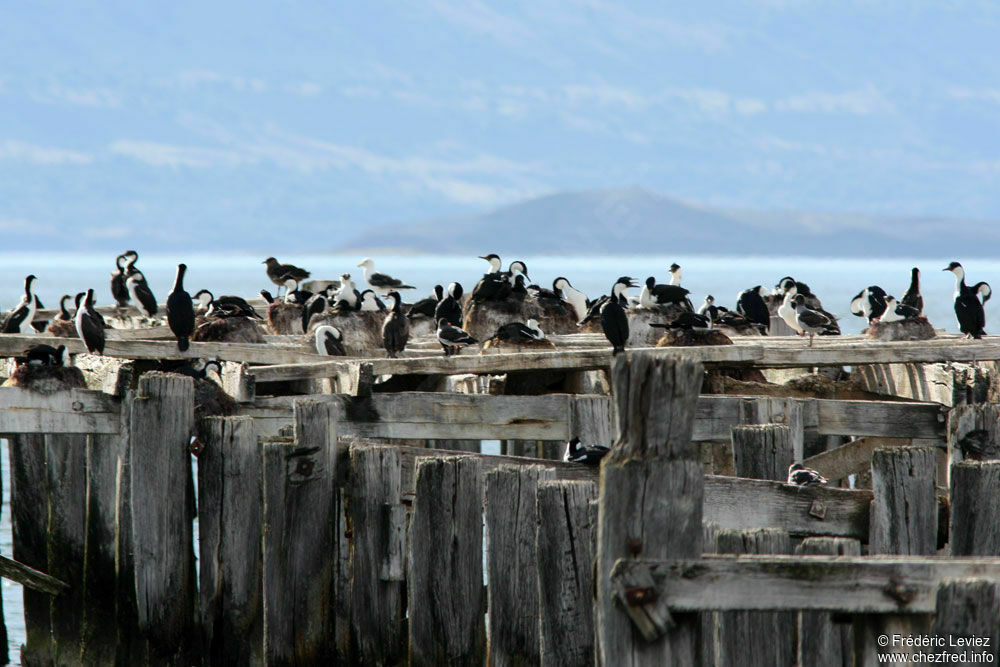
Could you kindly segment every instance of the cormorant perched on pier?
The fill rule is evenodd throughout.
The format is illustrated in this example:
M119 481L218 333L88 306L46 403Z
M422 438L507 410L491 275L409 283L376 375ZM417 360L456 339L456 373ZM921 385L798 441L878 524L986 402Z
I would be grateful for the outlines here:
M656 283L655 277L649 276L646 281L639 298L640 305L648 308L660 305L675 304L684 306L693 311L692 305L688 296L689 290L674 284L665 285Z
M416 289L412 286L405 284L400 280L383 273L375 272L372 258L366 258L356 266L364 268L363 269L366 282L378 293L387 296L390 291L394 291L402 289Z
M574 437L567 443L563 458L564 462L570 462L581 463L591 465L598 465L603 457L610 451L609 447L598 445L584 446L580 444L580 437Z
M419 300L410 306L406 314L411 320L423 318L433 318L437 306L444 297L444 288L439 284L434 286L433 295Z
M749 320L761 326L762 328L762 333L766 334L770 324L770 314L764 298L769 295L769 291L764 286L758 285L742 291L738 296L736 311L741 314Z
M805 467L802 463L794 463L789 466L787 483L802 486L806 486L816 484L825 484L829 481L815 470L810 468Z
M167 323L177 339L178 349L183 352L189 349L190 338L194 330L195 321L193 304L190 294L184 290L183 281L187 266L182 263L178 265L173 289L168 296L166 304Z
M447 319L442 318L438 321L438 325L436 333L437 338L444 351L444 356L451 356L459 353L462 346L478 344L478 341L462 329L448 323Z
M324 325L316 328L314 335L316 349L318 354L328 356L346 356L346 353L343 342L343 335L341 331L335 327L328 325Z
M974 339L980 339L985 333L985 316L984 305L991 295L991 289L988 283L980 282L970 287L966 285L964 268L957 262L952 262L943 270L952 272L956 277L956 286L954 306L959 323L961 332Z
M302 325L304 334L309 332L309 323L313 316L325 313L328 307L329 303L326 297L321 293L317 293L308 299L303 306L302 311Z
M284 276L283 283L286 289L284 299L285 303L296 304L302 306L313 296L313 292L299 289L300 279L295 278L290 272Z
M4 321L0 333L14 333L31 334L36 333L32 326L32 322L37 309L37 301L32 291L32 285L37 278L33 275L28 275L24 282L24 294L18 306L9 313Z
M268 278L276 285L280 288L285 286L285 277L289 276L297 281L301 281L311 276L310 272L294 265L280 263L273 257L269 257L261 263L266 264L266 273Z
M225 317L243 316L258 319L263 319L259 313L242 297L231 295L222 295L216 298L211 291L202 289L194 295L193 300L199 302L199 307L204 309L204 316Z
M360 293L360 297L358 303L357 310L367 312L385 312L387 308L383 301L379 299L377 294L374 290L368 289Z
M544 339L544 334L538 326L537 320L529 319L527 323L517 322L510 322L499 327L490 339L492 341L499 341L513 343L527 343Z
M920 292L920 269L914 266L911 271L911 282L909 287L904 294L901 300L900 304L914 308L918 311L918 315L923 313L923 298Z
M853 298L850 304L850 309L853 314L860 317L866 317L869 323L880 318L886 309L886 293L884 289L877 285L873 285L864 289Z
M882 323L896 322L920 316L920 312L914 307L897 302L894 296L888 295L885 299L886 308L880 319Z
M126 285L131 297L140 313L146 317L151 318L157 314L158 310L156 299L148 285L144 276L139 270L134 267L135 259L129 258L126 265Z
M553 282L553 289L561 296L562 300L571 305L574 310L577 322L581 321L587 316L588 306L588 300L585 294L581 291L573 287L565 277L557 277Z
M129 250L116 257L116 270L111 272L110 281L110 288L112 296L120 309L128 306L130 299L129 291L126 285L126 270L123 265L123 261L131 260L131 265L137 260L138 254L133 250Z
M387 293L386 297L390 302L390 310L384 321L382 328L383 345L390 358L394 358L405 349L409 336L409 322L401 310L401 299L399 293L393 290Z
M440 321L443 317L450 325L458 327L462 322L462 315L461 298L463 293L463 289L461 284L457 282L451 282L448 287L447 293L441 301L437 304L434 314L435 321Z
M63 295L60 300L59 314L48 323L45 331L52 334L57 337L72 337L76 335L75 322L72 314L65 303L72 300L74 296L68 295Z
M625 290L636 286L630 277L622 276L613 284L611 297L600 307L600 319L603 331L613 348L613 355L623 352L629 336L629 325L625 310L621 303L624 298Z
M94 308L94 289L88 289L82 304L76 315L76 324L77 332L90 353L102 354L105 346L104 319Z

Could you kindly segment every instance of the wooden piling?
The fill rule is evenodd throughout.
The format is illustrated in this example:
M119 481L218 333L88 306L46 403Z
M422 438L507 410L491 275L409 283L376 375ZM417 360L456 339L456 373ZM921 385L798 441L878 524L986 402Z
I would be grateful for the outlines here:
M539 607L538 630L540 637L540 665L576 665L584 667L594 664L593 556L596 527L590 505L597 495L596 485L591 482L539 481L537 491L536 559ZM492 596L492 577L490 588Z
M598 663L604 665L691 665L696 657L699 622L697 615L674 615L670 629L658 625L653 631L661 636L651 642L635 630L629 610L635 614L645 614L645 604L620 606L612 580L613 569L620 560L643 558L699 558L702 548L703 465L693 459L696 454L691 442L695 409L704 371L700 363L654 356L651 352L617 356L611 371L617 410L618 441L602 463L598 516L596 633Z
M937 537L937 504L934 485L936 466L934 449L929 447L904 447L877 450L873 453L871 466L874 497L871 513L870 550L871 554L932 555L936 553Z
M931 634L942 639L942 652L956 657L952 662L995 664L1000 658L1000 582L987 579L958 579L947 581L938 588L935 620L931 628ZM963 639L968 643L963 646L958 645Z
M801 667L851 667L853 660L853 632L850 623L835 623L831 612L804 611L799 614L798 629L798 647L797 664ZM811 537L802 541L795 550L796 555L829 555L860 556L861 546L859 540L840 538Z
M263 660L262 514L263 510L263 454L256 437L252 419L245 417L211 417L201 426L207 440L198 460L201 628L208 660L213 665L260 664Z
M189 442L193 429L193 381L189 378L171 374L152 372L141 376L132 409L129 444L131 448L131 518L139 631L147 644L147 660L151 662L185 660L195 634L195 566L193 550L193 530L188 499L191 483Z
M951 502L951 552L953 556L1000 556L1000 506L996 500L1000 495L1000 461L964 461L952 465L950 494Z
M13 551L14 558L21 563L42 571L47 571L48 565L47 548L47 483L45 435L22 434L13 436L9 441ZM21 651L21 661L26 664L51 664L51 625L48 595L26 588L23 591L24 616L26 629L26 640Z
M757 479L766 479L776 481L783 481L787 479L789 466L795 461L791 430L788 426L776 424L737 426L732 428L732 439L735 476Z
M718 613L718 665L725 667L742 667L780 665L790 665L794 663L796 614L791 612L731 611ZM776 529L761 529L750 531L722 530L717 535L717 552L721 554L788 554L792 552L790 537L787 532Z
M349 508L353 530L351 633L351 643L356 661L361 664L391 665L406 660L405 586L405 554L406 508L400 503L401 483L401 461L399 451L392 446L353 446L350 452L351 476Z
M800 461L807 455L805 443L806 439L804 414L802 403L794 399L764 397L741 400L739 406L739 416L742 424L782 424L788 427L794 460ZM810 445L816 440L815 428L810 431ZM808 455L817 453L811 445Z
M535 533L538 522L536 492L539 481L553 478L553 472L538 466L503 466L485 475L485 512L488 609L489 664L497 666L535 664L539 662L539 627L538 572L535 550Z
M478 461L471 457L458 456L418 460L410 535L410 551L408 581L410 659L411 665L483 665L485 660L485 632L483 611L482 544L482 482Z
M264 527L263 550L264 584L264 639L265 662L272 665L325 664L335 658L334 598L335 544L333 515L336 491L336 424L339 419L339 404L302 401L295 403L295 444L264 443Z

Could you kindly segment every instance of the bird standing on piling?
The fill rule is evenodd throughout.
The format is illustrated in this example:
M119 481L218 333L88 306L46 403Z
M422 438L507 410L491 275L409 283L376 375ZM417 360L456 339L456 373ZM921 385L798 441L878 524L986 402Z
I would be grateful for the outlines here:
M970 287L966 285L964 268L957 262L952 262L943 270L952 272L956 277L955 299L954 306L961 332L965 334L967 338L980 339L985 335L985 315L984 306L991 296L991 289L988 283L980 282Z
M138 256L128 258L126 265L126 285L130 295L140 313L147 318L151 318L157 314L158 310L156 299L148 285L144 276L134 265Z
M29 274L24 280L24 294L18 306L7 315L0 332L5 333L14 333L31 334L36 333L32 325L37 308L37 300L32 291L32 286L37 277Z
M173 289L168 296L166 304L167 321L170 328L177 339L178 349L183 352L189 349L189 342L194 329L195 321L194 310L191 296L184 290L183 283L184 277L187 267L182 263L178 265Z
M382 330L383 345L390 358L395 358L405 349L409 336L409 323L401 308L401 299L399 293L393 290L386 295L387 300L390 301L389 311L383 323Z
M88 289L81 306L77 311L76 320L77 333L84 343L88 351L92 354L96 352L99 356L103 353L105 346L104 319L94 308L94 289Z
M911 271L911 282L909 287L904 294L900 303L907 306L914 308L918 311L918 315L923 313L923 298L920 292L920 273L919 268L913 267Z
M285 286L285 279L287 275L298 281L306 280L311 274L310 272L294 265L280 263L273 257L269 257L261 263L266 264L266 273L268 278L276 285L280 288Z
M623 352L629 336L629 322L622 303L627 289L636 286L630 277L622 276L613 284L611 297L600 307L600 320L604 334L613 347L613 355Z
M372 258L366 258L356 266L363 268L365 279L374 291L386 297L390 291L396 291L402 289L416 289L412 286L405 284L400 280L383 273L375 272Z
M438 325L436 333L438 340L444 351L444 356L451 356L459 353L462 346L478 344L478 341L461 328L452 325L444 318L438 319Z
M124 308L128 306L130 299L130 295L126 283L126 272L123 262L129 260L134 264L139 255L133 250L129 250L116 257L116 270L111 272L110 279L110 288L112 296L119 308Z

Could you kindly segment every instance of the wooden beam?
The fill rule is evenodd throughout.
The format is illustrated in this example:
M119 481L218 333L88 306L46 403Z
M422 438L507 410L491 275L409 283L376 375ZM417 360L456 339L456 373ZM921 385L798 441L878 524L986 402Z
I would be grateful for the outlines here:
M0 576L33 590L55 596L70 588L68 584L56 578L7 557L0 556Z
M119 434L119 421L121 402L114 397L99 391L76 389L46 395L15 387L2 387L0 391L0 429L4 433L36 433Z
M912 438L885 438L871 437L858 439L835 448L807 458L802 462L805 466L815 469L822 475L831 480L845 479L850 475L870 469L872 454L876 449L894 446L908 446L912 444Z
M951 558L900 556L865 557L841 556L735 556L707 555L700 559L668 561L617 561L613 575L627 583L637 565L648 568L657 584L657 592L671 611L688 612L711 610L819 610L852 613L896 614L934 614L938 587L947 580L971 577L1000 580L1000 558Z

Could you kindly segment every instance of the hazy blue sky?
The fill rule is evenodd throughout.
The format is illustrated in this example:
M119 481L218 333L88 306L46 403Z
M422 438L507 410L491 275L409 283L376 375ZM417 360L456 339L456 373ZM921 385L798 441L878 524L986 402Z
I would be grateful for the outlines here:
M116 247L147 236L181 244L215 224L244 226L243 247L259 247L282 237L299 248L330 249L366 225L484 209L557 190L637 185L685 200L725 206L1000 218L1000 57L1000 2L745 0L681 3L582 0L263 3L246 2L98 3L5 2L0 29L0 222L8 247L78 229L88 245Z

